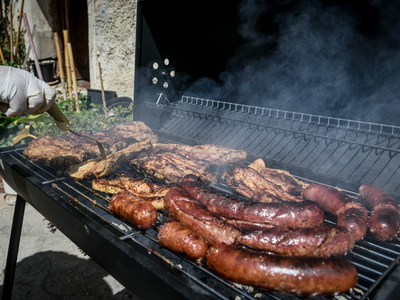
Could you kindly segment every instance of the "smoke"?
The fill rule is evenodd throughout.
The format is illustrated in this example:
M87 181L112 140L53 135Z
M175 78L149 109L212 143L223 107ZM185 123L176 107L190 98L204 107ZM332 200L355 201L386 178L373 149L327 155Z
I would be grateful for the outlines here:
M294 1L277 1L243 0L237 10L240 23L238 30L245 42L228 61L227 71L220 74L221 85L203 79L193 85L197 88L201 85L208 85L210 93L218 99L226 98L230 101L286 110L389 124L400 125L398 116L400 112L400 51L399 47L400 27L399 15L400 9L400 1L324 1L316 0Z

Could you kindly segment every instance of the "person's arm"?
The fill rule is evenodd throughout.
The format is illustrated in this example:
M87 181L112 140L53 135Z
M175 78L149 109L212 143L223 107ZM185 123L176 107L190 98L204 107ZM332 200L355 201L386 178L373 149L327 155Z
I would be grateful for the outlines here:
M12 117L19 116L23 114L40 114L46 111L54 104L56 93L48 84L40 80L28 72L20 69L4 66L0 66L0 111L6 115Z

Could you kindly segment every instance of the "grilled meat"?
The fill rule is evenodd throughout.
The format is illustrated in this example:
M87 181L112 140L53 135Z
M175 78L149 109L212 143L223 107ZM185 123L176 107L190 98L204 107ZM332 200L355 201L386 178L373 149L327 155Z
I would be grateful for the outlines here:
M152 148L150 140L146 140L132 145L127 148L111 154L107 155L106 159L98 158L86 161L76 165L71 166L66 173L69 177L79 180L93 176L97 178L105 176L113 172L122 164L126 161L135 157L150 153Z
M374 238L380 241L389 241L394 239L397 235L400 229L400 208L398 204L390 194L377 187L366 185L362 185L359 189L358 199L369 209L371 210L369 221L369 231Z
M254 169L247 167L228 167L222 175L223 180L227 183L227 185L235 190L239 193L248 198L263 202L297 201L298 202L302 201L301 196L294 196L285 191L279 186L268 180Z
M157 210L164 209L164 198L165 194L169 191L169 186L165 186L160 184L149 182L146 180L124 176L120 176L120 177L112 179L106 179L100 178L92 180L92 188L96 190L104 192L110 194L115 194L123 192L128 192L138 196L147 201L153 204Z
M353 234L356 241L363 239L368 229L368 213L366 208L338 189L317 184L313 184L304 189L302 194L304 199L307 200L316 202L325 212L337 218L337 224L348 229Z
M195 199L204 205L212 212L225 218L240 220L248 222L287 227L314 227L322 224L324 216L323 212L318 206L313 203L308 201L296 202L264 203L260 202L252 202L245 200L241 200L233 196L228 195L210 187L194 175L187 175L181 180L180 187L189 193Z
M134 170L155 181L165 183L165 184L176 183L183 177L188 174L193 174L199 177L206 182L215 182L216 178L216 174L214 172L210 172L210 166L203 162L199 162L188 159L178 154L172 153L162 153L142 158L131 160L130 165Z
M165 197L165 208L174 219L178 221L184 226L191 230L203 238L208 245L218 245L223 243L228 244L233 244L241 233L237 228L225 222L218 216L210 212L207 208L192 197L189 193L178 187L172 187Z
M123 140L129 140L142 141L149 140L153 143L156 143L158 141L158 137L144 122L140 121L132 121L131 123L124 125L115 125L112 129L108 131L108 135L117 137Z
M24 149L24 155L28 157L32 161L44 162L61 169L66 169L72 165L80 163L88 158L88 153L81 148L77 145L69 143L67 141L60 139L56 139L49 136L44 136L46 137L39 138L30 142L28 147Z
M142 229L148 229L154 226L156 222L157 218L157 211L152 204L143 200L139 197L131 194L121 193L123 194L117 194L112 197L109 205L109 209L113 212L119 216L123 218L132 224Z
M231 164L236 164L243 163L247 156L246 152L242 150L235 150L228 147L209 144L205 145L199 145L191 146L179 144L155 144L154 149L155 153L164 152L173 152L194 161L203 161L210 164L219 166Z
M357 271L353 264L342 258L290 257L271 255L260 252L238 247L231 245L221 245L218 247L213 247L209 249L206 257L207 265L211 268L218 274L227 279L241 284L255 286L253 287L269 290L294 293L304 295L331 295L348 291L355 286L358 280L358 276Z
M203 239L192 231L184 226L179 222L171 220L164 224L159 228L158 235L159 244L164 247L169 249L174 252L185 255L191 259L199 263L205 258L208 249L207 245Z
M349 252L354 246L354 237L348 230L342 227L332 226L318 226L314 228L287 228L275 227L251 232L244 234L237 239L237 243L256 249L275 253L288 256L319 257L341 256Z
M288 172L283 170L278 169L266 168L265 163L262 159L258 159L248 166L248 167L252 168L258 172L262 176L269 181L281 187L285 191L290 194L296 196L301 196L302 189L309 185L297 179Z

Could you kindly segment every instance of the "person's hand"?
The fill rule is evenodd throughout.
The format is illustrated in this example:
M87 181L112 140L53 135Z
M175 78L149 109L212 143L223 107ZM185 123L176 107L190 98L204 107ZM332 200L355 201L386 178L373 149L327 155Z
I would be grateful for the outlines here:
M40 80L28 72L20 69L4 66L0 66L0 111L7 116L12 117L19 116L23 114L40 114L46 111L54 104L56 93L48 84Z

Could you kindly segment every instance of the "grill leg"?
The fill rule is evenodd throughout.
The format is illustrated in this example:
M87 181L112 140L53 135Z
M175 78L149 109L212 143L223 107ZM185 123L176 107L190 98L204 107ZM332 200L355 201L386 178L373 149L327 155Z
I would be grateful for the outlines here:
M17 258L19 248L21 233L26 202L21 196L17 195L16 205L15 206L13 220L8 251L5 272L3 287L2 296L2 300L7 300L11 299L15 274Z

